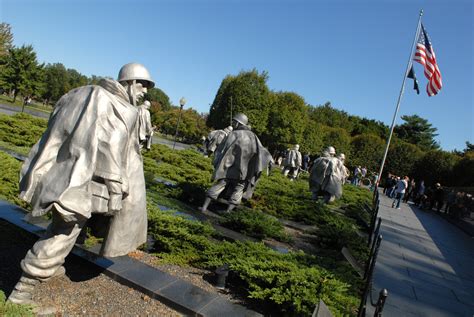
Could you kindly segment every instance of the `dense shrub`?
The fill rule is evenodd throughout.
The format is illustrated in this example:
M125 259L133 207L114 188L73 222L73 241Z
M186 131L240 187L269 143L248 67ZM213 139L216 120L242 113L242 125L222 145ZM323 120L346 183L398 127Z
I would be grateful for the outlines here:
M224 264L228 264L233 273L231 279L242 288L248 297L268 304L267 308L276 312L284 312L290 315L310 315L320 296L329 306L335 315L339 316L355 314L357 299L351 285L343 282L330 272L317 264L323 261L313 256L308 256L301 252L283 254L273 251L260 243L218 242L209 238L217 236L209 225L184 219L162 212L151 206L149 208L150 232L155 240L156 255L168 263L189 264L208 269L214 269Z
M5 153L0 151L0 198L8 201L12 203L23 207L27 207L27 204L18 197L19 173L21 165L22 163Z
M33 117L33 116L23 113L19 113L11 116L0 114L0 141L7 143L17 147L25 148L28 153L29 150L39 139L45 130L47 123L45 119Z
M290 241L290 237L286 234L285 234L283 225L275 218L258 211L246 209L243 209L229 214L225 216L221 223L226 227L252 237L260 239L269 238L273 238L282 241Z
M4 293L0 290L0 316L9 317L13 317L20 316L25 317L32 316L36 316L33 312L33 307L28 305L20 305L11 303L6 301L6 297Z

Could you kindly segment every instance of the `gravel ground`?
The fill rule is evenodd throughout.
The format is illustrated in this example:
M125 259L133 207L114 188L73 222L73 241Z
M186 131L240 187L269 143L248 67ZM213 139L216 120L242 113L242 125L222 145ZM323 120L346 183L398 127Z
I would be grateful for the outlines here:
M130 288L118 283L101 273L100 269L75 256L69 256L66 260L65 266L67 272L65 276L40 284L35 290L33 297L35 301L43 307L54 307L57 312L55 316L181 316L181 314L171 309L158 301ZM4 221L0 220L0 270L0 289L8 296L21 275L19 263L36 239Z

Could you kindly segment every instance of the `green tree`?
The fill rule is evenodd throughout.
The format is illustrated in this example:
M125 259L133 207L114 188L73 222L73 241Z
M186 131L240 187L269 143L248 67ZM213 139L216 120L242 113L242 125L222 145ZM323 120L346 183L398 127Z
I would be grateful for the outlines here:
M271 93L267 85L268 75L266 72L259 73L256 69L249 71L242 71L236 76L228 75L222 81L210 110L207 122L207 126L218 129L224 128L230 124L231 108L231 104L233 114L240 112L245 113L248 117L253 130L259 135L266 132L271 104Z
M44 65L39 65L37 60L36 53L31 45L24 45L19 48L13 48L9 50L10 54L6 59L6 63L0 77L6 89L14 90L14 94L13 103L20 92L23 95L35 95L39 93L43 84L43 69Z
M360 134L370 134L375 135L382 138L382 139L386 140L389 134L389 127L380 121L372 120L374 119L360 118L355 116L351 116L351 120L353 123L352 131L350 132L353 137Z
M296 93L288 92L279 92L274 94L274 96L269 117L267 132L264 137L265 143L269 146L271 150L278 149L287 148L294 144L303 142L305 128L308 120L308 108L303 98Z
M313 120L309 119L306 124L304 128L305 128L304 133L304 138L300 141L301 151L304 152L309 152L312 154L317 155L321 154L322 150L323 150L325 145L323 139L323 130L325 127L318 123Z
M344 111L338 110L332 107L330 102L326 102L324 105L316 107L312 107L309 112L309 115L312 120L318 123L329 127L342 128L350 133L352 130L353 124L350 119L349 115Z
M386 172L390 172L400 176L400 177L413 175L414 169L418 161L423 157L423 153L421 149L415 145L406 142L400 141L395 140L391 145L388 152L387 157L384 169Z
M368 170L378 172L383 155L385 146L385 142L378 136L371 134L362 134L352 138L351 143L351 156L347 157L348 165L352 167L359 166L366 166Z
M182 141L189 143L193 143L200 142L201 137L208 135L208 129L204 117L202 116L193 109L182 110L178 134L178 138ZM155 109L154 116L152 116L152 123L157 126L158 129L161 133L174 136L176 132L176 128L180 110L179 107L173 107L166 111L156 110L160 108L155 101L151 103L156 105Z
M0 63L2 59L3 58L9 55L9 50L13 48L13 35L11 31L11 26L7 23L0 23Z
M166 111L170 110L172 105L168 96L164 91L157 87L153 87L155 88L148 89L148 91L146 95L145 94L145 99L151 101L149 102L154 102L158 103L160 110L165 111Z
M44 71L44 83L45 83L43 92L42 97L49 100L54 102L58 100L61 96L68 92L70 88L69 81L69 76L68 72L63 64L59 63L45 65Z
M72 89L79 87L84 86L88 84L88 78L84 75L83 75L76 70L74 69L67 69L68 86L69 90Z
M451 176L451 184L455 186L468 187L474 187L474 149L465 153L462 159L457 162L454 167Z
M433 139L439 134L436 134L437 128L432 127L432 125L427 120L416 115L410 116L407 115L400 117L406 122L401 125L395 127L394 131L397 137L409 143L414 144L418 146L424 150L428 150L439 149L439 144Z
M324 147L331 146L335 147L337 153L344 153L347 157L351 157L351 145L350 147L351 138L349 134L345 129L341 128L337 128L322 126L323 141Z
M430 185L434 183L439 182L443 185L450 185L452 180L450 176L453 170L453 168L459 159L457 155L443 151L437 150L432 150L427 152L426 152L422 158L415 163L413 176L414 175L417 180L425 180L425 184Z

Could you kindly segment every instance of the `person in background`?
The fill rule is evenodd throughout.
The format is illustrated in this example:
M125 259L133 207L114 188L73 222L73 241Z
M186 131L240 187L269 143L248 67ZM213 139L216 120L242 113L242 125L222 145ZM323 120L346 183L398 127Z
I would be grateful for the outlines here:
M436 183L431 202L430 210L431 209L436 206L437 213L438 211L439 213L444 203L444 197L445 195L444 190L440 184L441 183Z
M392 203L392 207L393 209L396 203L396 209L401 209L400 206L400 204L403 198L405 193L408 186L408 182L409 180L408 176L403 177L405 178L399 180L396 186L395 194L396 194L395 198Z
M352 183L353 185L358 186L361 178L361 172L362 174L361 167L359 166L357 166L354 171L354 177Z
M447 195L447 200L445 208L445 213L448 214L450 213L450 209L452 205L454 205L456 198L456 194L454 190L455 189L451 189Z

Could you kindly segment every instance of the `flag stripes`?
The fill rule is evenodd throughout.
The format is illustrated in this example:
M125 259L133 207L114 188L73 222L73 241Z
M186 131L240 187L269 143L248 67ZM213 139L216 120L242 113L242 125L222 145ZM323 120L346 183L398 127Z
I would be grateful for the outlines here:
M442 87L442 79L440 71L436 61L436 59L434 51L427 33L422 24L421 27L421 31L417 42L414 60L424 66L424 73L426 77L429 81L426 88L427 94L430 96L436 95L440 91Z

